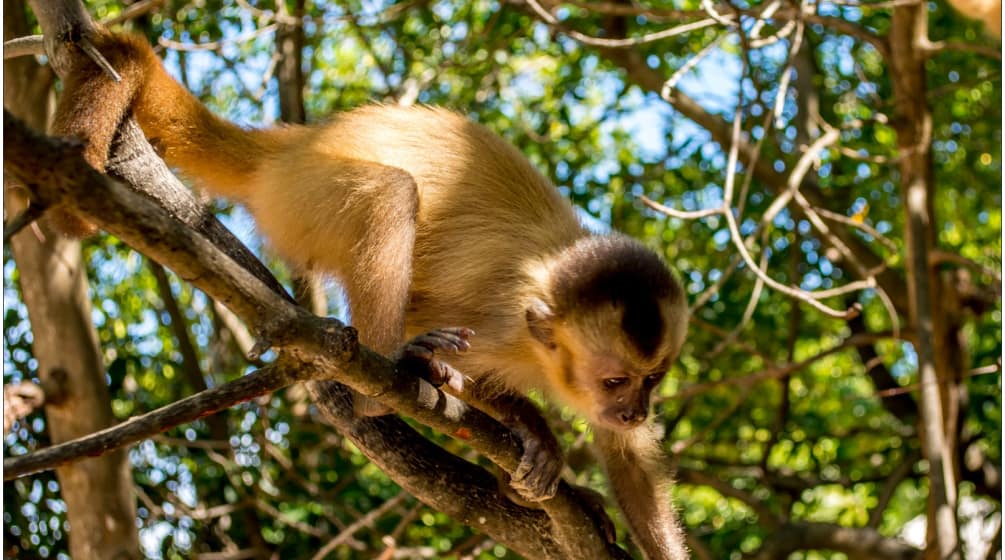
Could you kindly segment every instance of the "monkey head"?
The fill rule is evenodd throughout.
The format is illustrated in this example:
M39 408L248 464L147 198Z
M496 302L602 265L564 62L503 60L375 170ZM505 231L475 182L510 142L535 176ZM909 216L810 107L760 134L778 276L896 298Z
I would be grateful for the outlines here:
M575 408L596 426L616 431L624 431L640 426L648 415L651 395L679 354L686 330L688 311L682 287L661 259L653 252L639 243L623 236L586 237L560 253L545 271L543 298L532 298L526 309L527 325L534 341L534 350L545 371L549 387L556 397Z

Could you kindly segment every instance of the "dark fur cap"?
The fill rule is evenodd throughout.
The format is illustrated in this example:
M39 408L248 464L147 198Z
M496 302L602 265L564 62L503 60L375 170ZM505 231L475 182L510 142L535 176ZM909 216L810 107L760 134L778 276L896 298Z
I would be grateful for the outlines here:
M628 339L646 356L650 356L658 349L664 333L664 319L660 313L661 302L683 297L683 290L664 262L651 250L633 239L619 235L586 237L562 252L552 273L551 284L556 313L560 316L578 309L588 310L611 304L624 310L622 327Z

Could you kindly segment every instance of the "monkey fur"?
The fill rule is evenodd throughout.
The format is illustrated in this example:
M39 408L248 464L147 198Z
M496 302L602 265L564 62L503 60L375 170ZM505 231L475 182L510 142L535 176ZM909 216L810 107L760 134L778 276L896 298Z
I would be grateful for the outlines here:
M512 488L525 500L540 501L555 495L562 465L561 447L525 394L535 388L581 413L593 426L597 451L637 543L650 559L687 559L682 533L668 497L669 478L652 424L646 423L651 395L683 345L688 313L683 289L657 254L624 235L595 236L583 229L570 203L517 150L484 127L450 111L429 107L366 106L338 115L323 125L244 129L214 115L164 71L160 60L143 38L100 31L92 40L123 78L116 85L92 63L81 62L68 79L54 130L85 139L89 163L102 169L116 126L130 109L147 137L167 162L202 187L246 206L271 245L294 266L332 274L345 289L352 320L362 342L385 354L443 364L438 381L510 427L523 440L524 457L511 479ZM470 328L477 333L477 343L469 344ZM442 325L463 325L464 329L437 329Z
M982 21L989 36L1001 40L1002 17L1001 0L949 0L949 4L953 6L958 12L968 18Z

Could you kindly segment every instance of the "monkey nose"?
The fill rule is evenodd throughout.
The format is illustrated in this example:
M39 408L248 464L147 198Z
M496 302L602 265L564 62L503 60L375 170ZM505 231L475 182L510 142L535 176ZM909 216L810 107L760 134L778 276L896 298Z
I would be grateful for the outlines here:
M641 423L645 418L645 413L640 411L632 410L625 410L620 412L618 416L622 423L627 426L632 426Z

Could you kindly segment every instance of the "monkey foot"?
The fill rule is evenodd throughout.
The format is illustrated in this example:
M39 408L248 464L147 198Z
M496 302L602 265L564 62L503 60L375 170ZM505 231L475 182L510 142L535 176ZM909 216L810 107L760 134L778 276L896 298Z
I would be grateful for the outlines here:
M563 458L559 444L552 433L538 435L523 427L514 426L513 430L520 437L523 447L523 454L517 468L510 477L510 486L524 499L531 502L540 502L554 497L561 479L561 470L563 466Z
M612 521L605 510L605 498L598 492L588 487L576 485L571 485L579 497L581 502L600 529L608 543L615 543L617 538L615 527Z
M396 354L395 360L399 367L422 377L435 386L447 385L456 392L463 391L464 375L448 364L436 358L436 353L445 351L458 354L470 348L469 338L475 334L473 330L462 327L436 329L415 337L406 343Z

